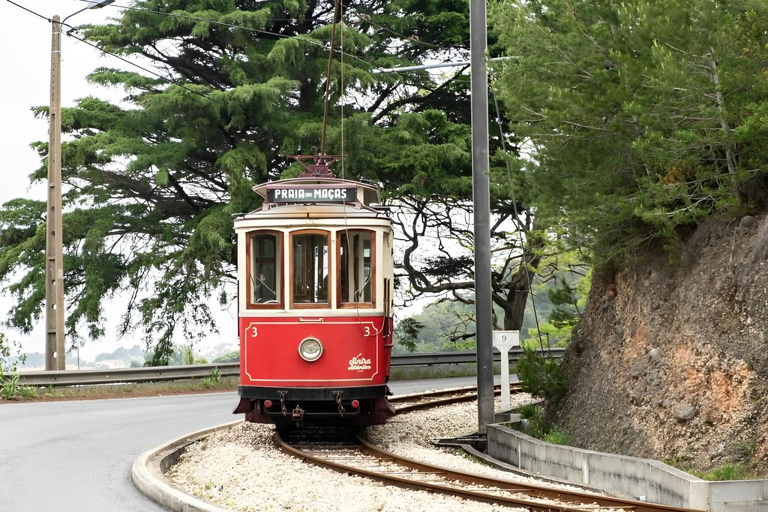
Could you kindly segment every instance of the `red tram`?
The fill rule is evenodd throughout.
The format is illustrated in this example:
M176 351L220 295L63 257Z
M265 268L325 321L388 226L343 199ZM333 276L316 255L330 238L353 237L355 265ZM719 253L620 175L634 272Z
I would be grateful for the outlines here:
M285 425L367 425L384 423L393 411L387 400L392 341L393 235L388 210L379 205L378 189L368 184L334 178L329 172L326 157L317 157L302 177L258 185L253 189L264 198L263 208L235 219L234 224L238 242L240 369L239 403L234 413L244 413L247 421Z

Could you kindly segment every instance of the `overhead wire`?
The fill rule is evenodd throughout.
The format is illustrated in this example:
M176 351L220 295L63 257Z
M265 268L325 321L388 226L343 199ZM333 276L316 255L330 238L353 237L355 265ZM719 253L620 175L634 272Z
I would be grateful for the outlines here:
M64 22L57 22L62 26L70 28L66 33L67 37L71 37L80 42L95 49L104 54L115 58L163 80L167 80L177 86L206 99L212 101L210 97L185 85L171 77L164 76L154 71L129 60L117 54L108 51L80 37L73 35L73 31L79 28ZM54 20L28 8L10 0L6 0L11 4L51 23L54 23Z

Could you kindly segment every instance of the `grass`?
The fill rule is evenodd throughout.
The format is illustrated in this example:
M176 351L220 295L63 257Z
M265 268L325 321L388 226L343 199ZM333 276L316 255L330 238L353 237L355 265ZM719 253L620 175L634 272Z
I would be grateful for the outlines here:
M543 437L543 441L552 444L571 446L571 439L570 435L566 432L556 428L546 433Z
M742 463L736 463L734 464L727 464L721 467L705 472L701 472L690 470L688 472L701 479L709 481L747 480L757 478L757 476Z

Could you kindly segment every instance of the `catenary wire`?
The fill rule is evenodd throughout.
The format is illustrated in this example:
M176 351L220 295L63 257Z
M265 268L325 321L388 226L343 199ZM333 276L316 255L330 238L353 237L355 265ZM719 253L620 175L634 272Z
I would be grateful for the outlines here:
M135 63L121 56L105 50L90 42L71 33L78 28L67 23L59 22L59 25L67 27L71 29L65 33L70 37L91 47L106 55L108 55L137 68L145 72L172 83L190 92L206 99L212 101L210 97L200 92L190 88L176 80L170 77L164 76L152 70ZM47 21L53 23L53 19L45 16L28 8L16 3L11 0L6 0L11 4Z

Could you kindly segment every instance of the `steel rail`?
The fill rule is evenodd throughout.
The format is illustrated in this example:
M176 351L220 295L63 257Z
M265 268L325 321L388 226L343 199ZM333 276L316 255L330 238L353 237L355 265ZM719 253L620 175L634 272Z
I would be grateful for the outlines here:
M325 444L309 445L299 448L293 446L276 433L276 440L281 450L309 463L347 474L355 474L400 487L452 495L466 499L507 506L524 507L530 510L543 511L583 512L597 507L640 512L696 512L689 509L610 497L603 495L567 490L481 476L435 465L427 464L380 449L363 440L359 440L360 446L349 445L335 446ZM363 463L385 463L390 470L375 470L357 467L355 461ZM557 504L536 500L555 500ZM505 496L498 493L514 494ZM332 455L336 449L337 457ZM516 497L523 494L527 497Z
M276 440L281 450L286 453L312 464L328 468L344 474L353 474L367 477L374 480L404 488L441 493L493 504L500 504L516 506L522 506L530 510L545 512L553 510L553 504L540 504L527 500L497 496L447 485L423 481L418 481L391 473L375 471L359 468L347 463L336 462L294 447L289 444L276 432ZM417 470L417 474L428 474L434 477L441 476L446 480L461 480L465 477L475 478L471 475L435 466L420 465L418 469L404 462L406 461L395 454L386 457L386 462L400 464L406 468ZM526 491L513 482L504 482L494 487L498 489L508 490L513 492ZM584 508L557 507L556 510L567 512L584 512ZM406 472L397 472L401 474Z
M442 405L446 405L468 401L477 400L477 386L467 386L460 388L455 388L438 391L420 393L409 395L401 395L390 397L389 402L394 406L397 414L399 414L436 407ZM521 383L512 383L509 390L514 393L522 392L522 387ZM494 385L494 395L497 396L501 394L501 385Z
M583 512L598 507L639 512L698 512L690 509L612 497L600 494L562 489L487 477L420 462L379 448L357 436L355 442L359 445L332 446L324 440L322 445L306 445L310 449L293 446L276 431L275 438L280 449L307 462L343 473L360 475L389 484L407 488L448 494L476 501L509 506L521 506L530 510L543 511ZM471 387L427 393L425 399L434 401L419 404L426 407L444 404L449 399L442 395L453 392L459 400L466 400L465 395L472 392ZM357 467L349 463L358 460L362 460L366 457L403 467L407 471L378 471ZM527 495L528 498L497 495L502 492ZM418 395L410 395L396 398L394 402L406 401ZM557 500L560 504L536 502L536 498L541 499ZM396 409L397 414L410 411L410 405ZM342 455L332 456L334 449L347 451ZM421 480L416 475L427 476L432 482ZM433 483L438 478L441 483Z
M46 387L128 383L177 380L209 377L214 370L218 370L222 377L240 375L240 363L223 363L154 367L122 368L104 370L20 371L18 384L23 386ZM417 354L393 354L391 362L391 367L427 366L441 364L476 363L476 353L469 351L448 352ZM513 348L510 352L510 363L517 363L522 350ZM562 357L564 348L550 349L551 357L556 358ZM500 353L494 352L494 361L500 361Z

